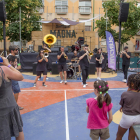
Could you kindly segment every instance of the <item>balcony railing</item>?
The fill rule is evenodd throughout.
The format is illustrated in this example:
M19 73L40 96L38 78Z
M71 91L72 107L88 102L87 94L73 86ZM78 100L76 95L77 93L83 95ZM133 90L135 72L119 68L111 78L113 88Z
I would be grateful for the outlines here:
M36 9L40 15L41 14L44 12L44 7L40 8L36 8Z
M68 10L68 6L64 6L60 5L62 6L55 6L55 12L58 14L67 14Z
M79 13L82 14L91 14L91 6L79 6Z

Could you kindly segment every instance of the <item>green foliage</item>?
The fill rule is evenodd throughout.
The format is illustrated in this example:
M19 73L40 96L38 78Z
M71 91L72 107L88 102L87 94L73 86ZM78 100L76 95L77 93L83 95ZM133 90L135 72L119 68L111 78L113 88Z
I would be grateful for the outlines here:
M42 0L5 0L6 4L6 8L7 20L8 21L6 34L9 38L10 41L19 41L20 38L19 33L20 35L19 26L19 7L21 7L21 39L24 40L30 41L31 39L31 33L32 31L36 31L40 30L40 25L42 25L38 22L37 21L41 20L41 18L39 14L36 9L37 8L41 8L43 7ZM1 29L0 31L0 36L1 34ZM1 40L1 36L0 38Z
M119 22L118 18L119 14L120 4L119 6L120 0L110 0L112 1L105 2L104 1L103 6L105 14L101 19L96 21L96 28L98 28L98 33L101 38L106 38L105 32L106 28L106 8L107 10L107 15L108 19L107 30L111 32L113 35L116 42L118 42L119 38L119 30L116 30L111 27L113 26L117 27L119 26ZM125 43L130 40L130 39L136 35L136 34L140 29L140 7L137 8L137 1L133 0L132 2L129 2L129 12L127 22L122 22L122 27L121 44Z

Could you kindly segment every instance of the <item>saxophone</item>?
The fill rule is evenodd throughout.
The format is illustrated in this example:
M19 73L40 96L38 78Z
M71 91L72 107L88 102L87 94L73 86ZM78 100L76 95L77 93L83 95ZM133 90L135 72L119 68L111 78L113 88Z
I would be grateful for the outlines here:
M102 64L103 58L103 56L101 52L99 63Z

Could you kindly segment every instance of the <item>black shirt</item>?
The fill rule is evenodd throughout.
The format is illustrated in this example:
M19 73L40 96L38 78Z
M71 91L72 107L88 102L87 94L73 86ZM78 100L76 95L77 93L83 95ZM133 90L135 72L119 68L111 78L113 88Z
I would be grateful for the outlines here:
M130 58L126 58L128 57L124 54L122 54L122 62L123 60L122 64L125 65L130 65ZM129 52L126 53L131 57L131 53Z
M76 60L78 60L78 56L77 54L77 56L73 55L71 58L71 60L74 60L72 59L77 58ZM75 61L72 61L73 62L71 63L75 63Z
M41 57L37 57L37 61L38 62L37 64L36 71L47 71L46 64L46 60L45 62L44 58L42 62L39 62L38 60L43 59Z
M66 64L66 57L65 59L63 54L59 60L58 59L58 64L62 65L60 64ZM59 54L56 55L61 55L62 52L61 51L57 53ZM66 55L68 54L66 53L65 53Z
M86 54L83 58L84 59L81 59L79 63L82 69L83 66L84 67L89 67L89 62ZM79 56L80 58L83 54L87 53L86 52L82 50L83 51L80 51Z
M95 54L95 60L97 58L99 61L101 54L97 54L99 53ZM96 60L96 63L98 63L100 62Z

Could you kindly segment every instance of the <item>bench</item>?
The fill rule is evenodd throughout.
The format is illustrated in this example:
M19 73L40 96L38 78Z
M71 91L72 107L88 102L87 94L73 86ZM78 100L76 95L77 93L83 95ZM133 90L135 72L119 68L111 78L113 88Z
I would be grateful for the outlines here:
M140 140L140 125L134 125L133 128L135 133L138 140Z

